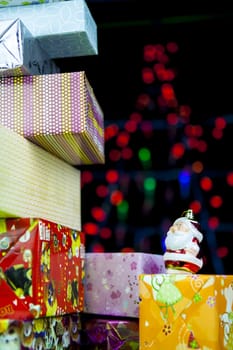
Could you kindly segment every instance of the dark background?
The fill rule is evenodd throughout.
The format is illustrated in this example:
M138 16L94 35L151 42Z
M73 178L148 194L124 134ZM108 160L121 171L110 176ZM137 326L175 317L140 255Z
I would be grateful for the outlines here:
M232 153L233 119L233 62L232 43L233 15L229 7L222 3L205 8L196 2L183 7L177 3L170 4L165 2L157 7L155 1L100 1L88 0L87 4L97 25L98 35L98 55L57 60L63 71L74 71L85 70L86 74L104 114L105 128L118 125L117 135L105 141L106 164L81 167L83 183L82 188L82 219L83 229L86 233L86 251L140 251L160 254L164 252L163 240L169 225L196 201L200 204L200 208L194 214L201 225L204 236L202 247L207 259L203 272L232 274L233 238L232 211L232 186L226 179L233 171ZM179 49L175 54L169 54L168 66L174 70L176 75L172 83L179 106L189 106L191 111L189 119L184 122L179 108L165 109L158 105L157 99L161 91L162 82L157 79L153 84L146 84L142 79L142 70L146 67L152 68L154 62L145 62L143 54L146 45L161 45L166 51L167 43L176 43ZM122 152L123 148L117 144L117 137L126 131L125 126L135 112L140 114L142 121L135 132L131 134L127 146L132 152L133 156L127 160L121 158L113 162L110 158L111 150ZM200 138L207 146L206 152L188 148L189 137L185 131L187 125L201 126L202 132ZM120 191L128 207L123 216L119 214L119 209L110 199L114 191ZM139 159L138 153L143 146L151 151L152 158L150 166L146 168ZM149 176L156 180L157 187L153 194L148 196L142 182ZM221 137L217 140L213 135L218 117L223 117L226 123ZM171 158L171 151L178 142L185 146L185 154L177 159ZM176 127L171 127L167 121L167 116L171 111L178 114L180 122ZM179 174L188 169L189 175L188 190L184 193ZM146 93L150 98L151 104L145 108L139 108L138 101L140 95ZM212 180L212 190L203 190L199 183L206 177ZM118 176L117 182L109 182L106 176L109 170L114 170ZM101 197L95 192L101 184L109 191L105 197ZM148 120L153 127L149 135L143 131L142 124ZM199 173L193 171L193 164L198 161L203 165L203 170ZM223 202L215 207L210 199L217 195ZM100 215L95 215L93 209L99 211ZM92 178L87 182L91 172Z
M180 52L176 60L180 83L178 89L180 98L191 105L193 110L206 116L216 113L227 113L232 111L232 76L233 72L232 63L232 41L233 13L229 5L224 3L205 7L197 2L184 6L178 3L160 3L158 7L153 1L146 0L142 2L133 0L87 0L86 2L97 25L98 39L98 56L79 57L62 60L62 69L66 71L80 69L85 69L92 84L107 119L116 119L127 118L134 105L136 96L140 91L140 71L142 67L142 49L145 44L163 43L167 41L177 41L180 46Z

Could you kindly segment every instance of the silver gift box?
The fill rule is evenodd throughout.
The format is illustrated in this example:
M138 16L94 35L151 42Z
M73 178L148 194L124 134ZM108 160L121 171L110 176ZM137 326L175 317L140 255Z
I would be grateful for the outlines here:
M33 75L60 73L60 69L55 63L40 46L38 39L33 37L33 36L20 19L12 20L0 20L0 76L12 76Z

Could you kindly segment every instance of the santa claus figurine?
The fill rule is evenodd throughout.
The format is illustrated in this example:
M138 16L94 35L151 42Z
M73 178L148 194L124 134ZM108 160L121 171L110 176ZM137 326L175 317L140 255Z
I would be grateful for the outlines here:
M165 240L165 247L166 249L163 257L167 273L196 273L202 268L203 264L203 259L199 256L200 252L200 244L203 238L202 234L199 230L199 226L198 222L194 220L193 213L191 209L189 209L182 214L184 215L177 219L176 219L168 231Z

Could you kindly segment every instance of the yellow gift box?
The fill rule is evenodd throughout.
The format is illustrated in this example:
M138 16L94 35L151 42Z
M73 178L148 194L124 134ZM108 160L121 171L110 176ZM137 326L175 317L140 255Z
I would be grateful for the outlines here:
M140 297L139 312L139 327L140 349L173 350L199 349L204 350L233 350L233 275L202 275L196 274L192 275L184 274L141 274L139 277L139 293Z

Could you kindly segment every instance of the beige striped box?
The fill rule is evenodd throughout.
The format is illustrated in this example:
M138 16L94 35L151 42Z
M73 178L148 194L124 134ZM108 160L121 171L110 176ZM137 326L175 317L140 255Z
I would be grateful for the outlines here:
M29 141L8 128L0 125L0 217L4 218L9 217L39 217L74 229L81 230L81 209L80 204L81 194L80 171Z
M100 164L104 163L104 122L103 113L84 71L78 72L62 73L31 76L15 77L6 77L0 79L0 124L6 126L60 158L73 165L90 164Z

